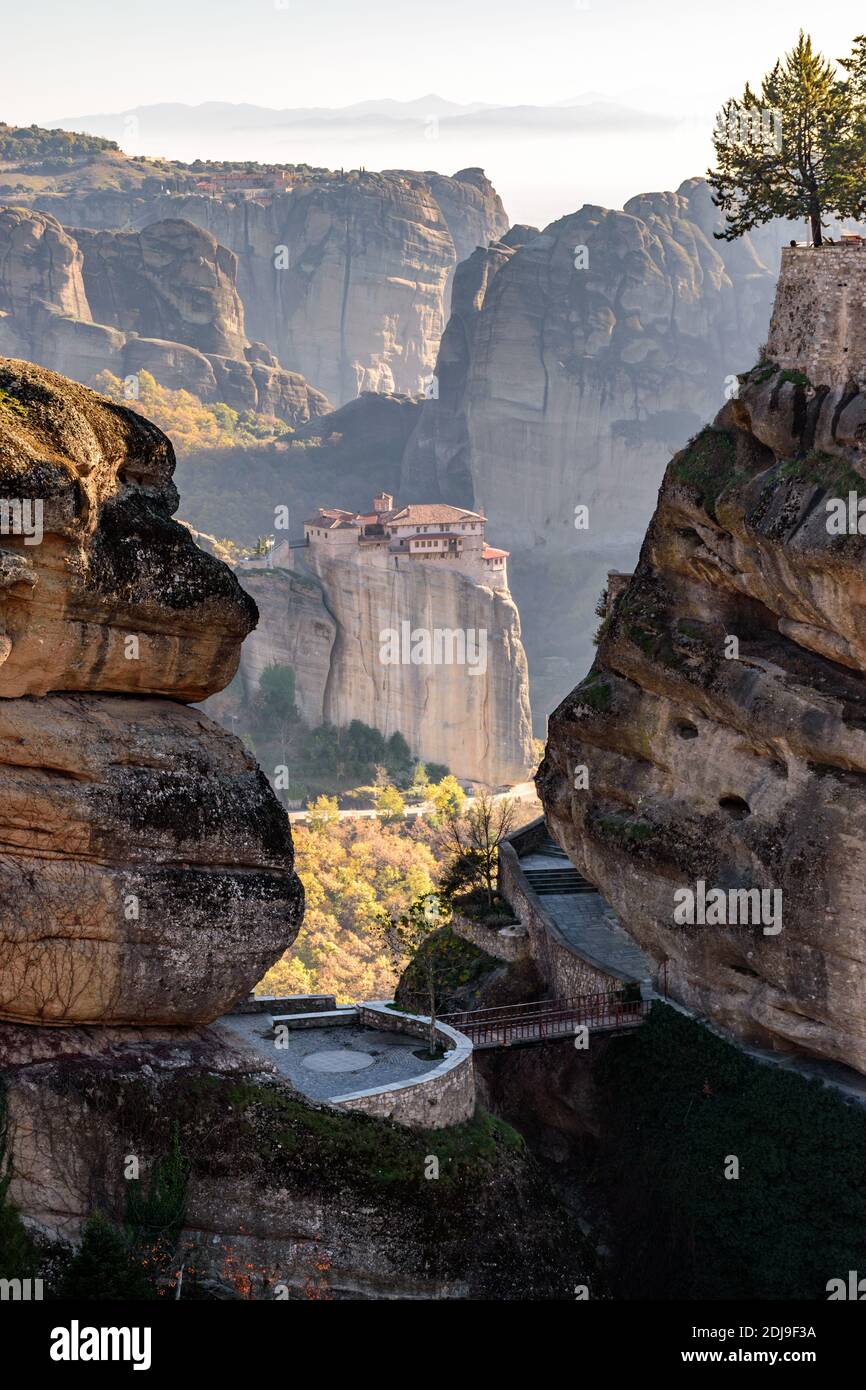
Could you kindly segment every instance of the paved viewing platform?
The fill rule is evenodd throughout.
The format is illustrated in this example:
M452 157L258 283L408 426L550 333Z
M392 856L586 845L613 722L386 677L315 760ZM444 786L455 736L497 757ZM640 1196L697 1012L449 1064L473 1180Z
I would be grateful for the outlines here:
M286 1030L280 1036L286 1046L277 1046L270 1017L264 1014L232 1014L221 1019L220 1023L241 1036L245 1042L266 1057L297 1090L311 1099L328 1100L356 1089L387 1086L421 1077L438 1066L439 1062L416 1055L425 1050L425 1045L419 1038L392 1032L387 1033L353 1022L339 1026L308 1027Z

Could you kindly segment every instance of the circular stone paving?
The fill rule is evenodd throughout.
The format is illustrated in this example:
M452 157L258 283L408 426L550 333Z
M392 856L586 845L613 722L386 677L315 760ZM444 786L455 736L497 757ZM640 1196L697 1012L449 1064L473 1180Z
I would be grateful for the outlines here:
M361 1070L375 1064L378 1058L366 1052L343 1049L316 1051L303 1059L304 1066L318 1072L331 1073L353 1072Z

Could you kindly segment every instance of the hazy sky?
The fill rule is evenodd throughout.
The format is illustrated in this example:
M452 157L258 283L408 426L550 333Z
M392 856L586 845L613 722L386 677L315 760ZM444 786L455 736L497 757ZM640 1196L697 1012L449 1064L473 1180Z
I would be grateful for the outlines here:
M35 0L27 4L4 5L2 102L6 120L41 120L71 112L110 110L159 101L233 100L272 105L339 105L371 97L413 98L431 90L454 100L541 103L565 99L587 89L617 91L634 87L657 88L671 106L739 88L749 72L757 78L802 25L835 57L866 24L862 5L846 0L815 6L792 0L531 0L252 0Z
M431 92L454 101L544 105L595 91L646 109L665 110L683 121L683 130L666 151L657 140L646 148L625 136L601 149L558 149L543 178L561 177L563 188L546 199L531 189L534 154L523 152L528 184L518 178L519 149L487 171L512 188L513 216L544 221L587 200L615 205L641 189L674 186L684 177L704 171L710 152L706 122L725 97L739 92L746 78L757 81L779 52L790 46L802 24L829 56L842 55L866 25L862 4L841 0L816 6L795 0L501 0L208 0L37 0L3 6L3 70L0 118L26 124L88 112L114 112L158 102L247 101L273 107L307 105L338 106L370 98L412 99ZM489 151L441 150L443 173L461 164L490 163ZM352 167L359 161L355 151L334 149L330 161ZM429 146L413 162L429 168L438 163ZM374 168L375 150L361 155Z

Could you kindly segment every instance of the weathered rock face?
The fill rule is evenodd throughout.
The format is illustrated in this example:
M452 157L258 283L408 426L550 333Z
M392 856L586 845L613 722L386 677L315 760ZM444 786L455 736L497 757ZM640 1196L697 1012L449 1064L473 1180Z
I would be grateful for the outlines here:
M43 302L56 306L62 313L84 320L91 318L82 275L82 255L76 243L52 216L35 215L22 208L6 208L0 216L0 314L25 315Z
M474 253L455 275L452 312L437 362L438 398L425 401L421 421L406 453L403 488L416 493L422 479L447 500L486 509L493 533L511 550L510 582L525 622L534 702L541 717L561 698L575 661L589 660L592 609L607 569L632 567L668 456L722 404L732 375L754 361L768 321L781 231L769 228L759 241L730 244L712 240L718 216L702 180L689 180L675 193L645 195L630 201L621 213L588 205L532 236L533 229L520 228L498 245ZM587 528L575 530L575 508L589 508ZM555 623L551 622L550 594L556 591Z
M324 591L327 607L337 625L324 701L325 720L341 727L358 718L389 736L399 730L415 754L425 761L446 764L461 776L491 785L524 780L532 761L528 679L517 608L507 591L495 591L459 573L420 565L398 570L372 568L359 557L328 559L315 546L305 554ZM465 636L469 664L414 664L409 661L383 662L382 653L389 632L402 636L404 623L414 630L459 632Z
M0 536L0 696L41 695L53 690L132 691L198 701L228 683L236 671L240 643L256 622L255 607L227 567L196 547L187 528L171 519L179 503L172 479L174 455L166 436L140 416L50 372L23 362L0 358L0 496L11 508L18 504L22 524L30 517L32 535L21 534L12 510Z
M208 1022L249 991L292 941L300 924L303 894L293 870L290 832L269 785L241 746L199 713L167 699L132 698L127 692L194 700L221 689L237 670L240 644L255 623L257 610L228 567L196 547L189 529L175 522L174 455L168 440L143 418L41 368L2 359L0 366L0 790L0 1019L56 1025Z
M46 1024L196 1023L217 1017L254 987L299 929L303 897L293 872L290 832L265 778L241 745L198 712L173 703L118 697L55 696L45 699L0 700L0 1018Z
M195 195L158 202L137 219L142 226L169 209L202 227L239 256L238 282L249 333L269 345L283 363L313 381L339 406L363 390L419 393L430 379L446 315L451 274L459 258L506 231L507 221L499 198L480 170L465 170L453 178L400 171L384 173L316 174L268 202L226 202Z
M294 673L296 703L301 718L314 729L325 721L326 693L337 626L325 603L321 586L311 576L280 568L256 570L245 568L240 572L244 587L255 599L260 615L259 625L242 646L241 671L247 698L254 698L258 694L260 677L265 668L273 664L290 667Z
M450 1135L446 1151L429 1131L420 1136L362 1115L329 1112L298 1097L258 1054L252 1054L220 1027L192 1030L72 1029L64 1031L6 1026L0 1030L0 1073L8 1099L13 1167L12 1199L31 1224L49 1237L76 1238L98 1195L102 1209L120 1222L125 1202L124 1155L136 1153L146 1174L170 1152L176 1134L191 1169L178 1252L189 1271L184 1289L197 1278L200 1296L274 1298L279 1284L295 1299L568 1298L593 1268L592 1255L575 1221L513 1132L485 1117ZM429 1154L441 1157L440 1179L434 1184L423 1177Z
M744 377L738 397L670 464L635 575L610 612L594 669L555 712L538 785L552 829L573 859L611 901L625 927L666 969L670 993L739 1035L783 1049L795 1047L866 1070L866 950L862 929L865 876L858 847L866 830L866 616L863 536L828 531L828 500L863 492L866 473L866 401L860 392L808 383L804 374L768 363ZM768 892L758 924L736 925L707 907L708 925L677 925L675 892L699 888Z
M50 215L18 208L0 209L0 352L34 361L87 383L105 369L123 378L147 369L165 387L188 389L205 401L222 400L235 409L273 414L297 426L331 409L328 399L295 372L287 372L264 344L249 344L244 334L243 310L236 286L236 257L199 228L177 219L156 223L140 233L65 231Z
M75 228L72 232L84 257L83 273L88 302L97 321L149 338L175 340L219 356L242 357L246 345L242 306L236 288L236 257L208 234L179 218L152 224L140 232L98 232Z

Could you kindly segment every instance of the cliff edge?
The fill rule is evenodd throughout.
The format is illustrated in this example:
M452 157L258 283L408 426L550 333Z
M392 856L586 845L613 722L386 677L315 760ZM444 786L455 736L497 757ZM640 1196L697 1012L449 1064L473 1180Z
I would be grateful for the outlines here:
M823 279L851 271L866 285L866 254L827 247L797 261L787 256L769 344L787 363L767 360L740 379L738 394L669 464L634 576L608 609L593 670L554 712L538 785L551 828L577 864L613 904L623 925L655 959L670 994L740 1037L784 1050L797 1049L866 1070L866 950L862 922L866 882L859 848L866 826L866 602L862 502L866 487L866 397L863 390L862 296L850 295L823 352L787 318L793 283L805 299Z

